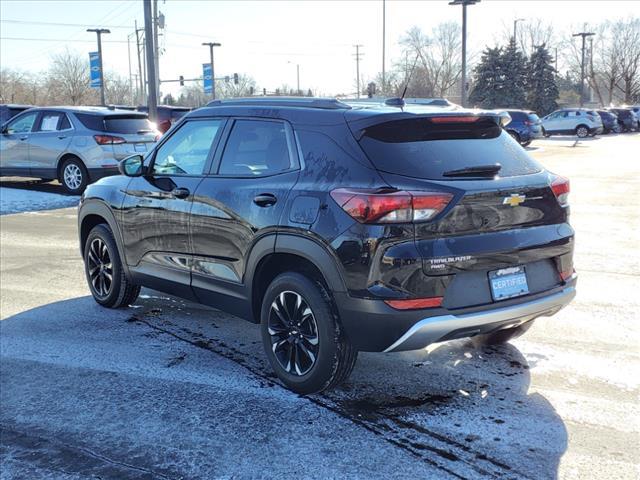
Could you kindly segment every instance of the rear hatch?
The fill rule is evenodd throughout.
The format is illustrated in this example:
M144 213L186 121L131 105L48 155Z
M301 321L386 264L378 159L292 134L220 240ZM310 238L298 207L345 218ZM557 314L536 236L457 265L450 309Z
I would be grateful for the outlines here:
M415 244L422 258L424 275L441 276L446 284L453 282L447 290L459 290L462 294L445 297L444 306L456 308L492 302L489 273L509 267L524 267L529 284L528 294L552 288L559 283L562 272L572 270L571 259L573 232L568 223L568 207L559 203L565 199L568 187L567 181L548 172L502 129L500 116L494 113L475 113L453 112L452 114L406 115L390 120L360 120L349 123L352 131L366 155L389 185L403 191L418 192L450 192L452 199L436 216L425 222L414 222Z
M105 114L101 112L97 114L93 113L75 113L77 117L85 127L93 131L93 137L96 143L101 146L107 155L119 160L136 153L146 154L151 149L159 136L153 124L148 119L148 114L125 111L121 112Z

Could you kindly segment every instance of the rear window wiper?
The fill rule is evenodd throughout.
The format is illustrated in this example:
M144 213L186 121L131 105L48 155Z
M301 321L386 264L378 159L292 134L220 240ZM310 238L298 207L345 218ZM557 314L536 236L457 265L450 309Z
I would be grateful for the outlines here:
M493 164L491 165L482 165L467 167L459 169L444 172L442 175L445 177L492 177L496 175L502 168L500 164Z

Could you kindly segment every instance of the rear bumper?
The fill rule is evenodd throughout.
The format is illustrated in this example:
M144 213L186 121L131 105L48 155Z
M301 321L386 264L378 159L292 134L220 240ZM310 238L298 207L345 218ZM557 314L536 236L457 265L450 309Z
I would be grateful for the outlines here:
M538 299L512 306L492 309L487 311L458 315L445 315L427 318L419 321L392 344L383 351L392 352L421 349L432 343L459 338L468 337L483 333L488 333L505 328L514 327L542 316L551 316L567 305L576 296L576 289L572 286L564 289L560 292Z

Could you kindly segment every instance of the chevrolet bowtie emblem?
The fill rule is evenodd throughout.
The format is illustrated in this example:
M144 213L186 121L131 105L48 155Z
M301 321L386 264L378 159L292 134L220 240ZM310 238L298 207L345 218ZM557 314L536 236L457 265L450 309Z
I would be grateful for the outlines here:
M525 195L516 194L512 194L508 197L503 198L503 205L509 205L513 207L514 207L519 205L525 201L526 197Z

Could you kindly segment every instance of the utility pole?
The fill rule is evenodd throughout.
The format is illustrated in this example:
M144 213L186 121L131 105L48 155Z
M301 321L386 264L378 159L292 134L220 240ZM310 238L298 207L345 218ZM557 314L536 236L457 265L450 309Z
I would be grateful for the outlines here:
M364 46L360 44L353 45L355 46L356 52L354 56L356 60L356 80L357 94L357 98L360 98L360 73L359 68L360 60L363 55L364 54L360 53L360 48Z
M583 107L584 103L585 95L585 62L585 41L586 37L591 37L595 35L595 33L589 32L582 32L571 35L575 37L579 36L582 37L581 62L581 82L580 103L580 107Z
M297 62L296 64L297 78L297 95L301 95L300 84L300 66ZM286 62L289 64L293 64L295 62L290 61Z
M128 62L129 82L130 104L132 105L134 104L133 93L132 70L131 67L130 40L131 35L130 33L127 37Z
M386 27L386 1L382 0L383 6L383 14L382 21L383 19L382 38L382 94L386 96L386 82L385 61Z
M154 57L153 26L152 9L151 0L144 0L145 37L146 48L148 87L148 99L147 104L149 117L151 121L157 121L157 94L156 71Z
M139 91L137 97L143 97L142 98L141 103L146 96L144 93L143 72L142 66L141 53L140 45L141 41L139 33L142 30L137 28L137 19L134 23L135 27L136 40L136 44L138 64L138 69Z
M214 47L220 47L222 43L210 42L205 42L201 44L204 46L208 46L210 51L210 60L212 80L212 100L215 100L215 85L216 81L215 81L214 58Z
M479 2L481 0L454 0L449 3L449 5L462 5L462 60L461 83L461 106L466 107L466 92L467 88L466 71L466 48L467 26L467 16L466 7L469 5L473 5Z
M109 29L102 29L98 28L96 29L87 29L86 32L96 32L97 36L98 55L100 63L100 71L101 105L106 105L105 98L104 70L103 62L101 40L101 35L111 33Z
M522 18L516 18L518 19L514 19L513 26L513 36L514 44L516 44L516 49L517 47L517 26L518 22L526 20Z

